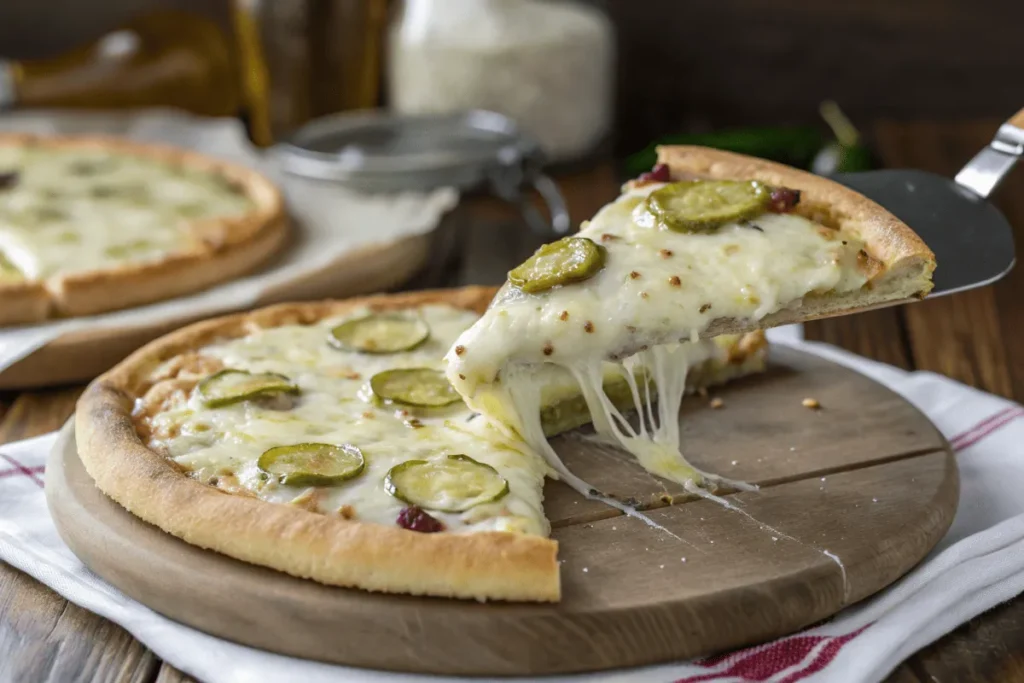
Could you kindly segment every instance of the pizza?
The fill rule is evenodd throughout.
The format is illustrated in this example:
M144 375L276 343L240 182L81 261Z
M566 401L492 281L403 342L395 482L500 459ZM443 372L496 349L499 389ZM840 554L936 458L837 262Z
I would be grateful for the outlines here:
M527 443L472 410L446 380L444 357L458 337L480 320L497 290L477 287L319 303L286 304L195 324L147 345L91 384L78 403L76 433L80 458L100 489L136 516L194 545L325 584L388 592L486 600L557 601L560 595L558 550L542 505L544 478L563 476ZM686 392L764 369L766 350L763 334L757 332L696 342ZM591 417L571 375L554 365L538 382L541 429L548 437L587 423ZM633 382L608 363L602 383L610 402L624 410L633 403Z
M656 169L631 182L574 235L544 246L513 271L485 314L458 339L446 357L448 379L468 405L511 434L520 436L583 494L593 489L584 481L572 478L546 441L539 417L540 386L552 367L560 368L577 381L598 433L626 448L649 471L680 483L697 494L718 478L694 469L681 454L677 414L688 367L704 353L700 339L914 300L929 293L935 257L911 229L881 207L853 191L821 177L760 159L698 147L661 147ZM640 424L632 425L601 388L610 360L629 385Z
M281 194L271 182L254 171L182 149L97 137L43 137L15 134L0 135L0 321L0 325L37 322L56 317L83 316L148 303L197 291L244 274L266 260L283 244L288 229Z

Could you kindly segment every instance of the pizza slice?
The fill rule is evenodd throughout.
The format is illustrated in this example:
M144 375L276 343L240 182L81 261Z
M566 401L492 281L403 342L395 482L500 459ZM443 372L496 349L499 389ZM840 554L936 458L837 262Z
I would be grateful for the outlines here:
M574 235L543 247L512 272L486 313L457 340L446 356L448 379L469 405L528 441L571 484L586 494L591 488L568 472L545 441L539 417L539 379L552 365L573 376L585 398L598 432L632 452L649 471L690 486L713 483L717 478L692 469L679 452L678 410L688 369L703 352L699 339L882 306L923 297L930 291L935 257L914 232L884 209L851 190L817 176L763 160L697 147L662 147L656 169L625 186L620 197L602 209ZM630 390L640 423L630 423L601 387L607 361L612 361Z
M544 477L554 474L542 456L518 438L496 429L463 402L445 380L443 354L479 317L495 293L493 288L469 288L336 302L283 305L199 323L149 344L91 385L77 407L76 434L80 458L99 488L135 515L192 544L318 582L370 590L486 600L555 601L561 596L557 552L543 506ZM689 391L764 369L766 349L763 334L753 333L700 342L702 353L693 355ZM590 420L571 377L551 366L541 378L542 430L551 436ZM608 396L624 409L633 403L629 389L610 364L606 369Z

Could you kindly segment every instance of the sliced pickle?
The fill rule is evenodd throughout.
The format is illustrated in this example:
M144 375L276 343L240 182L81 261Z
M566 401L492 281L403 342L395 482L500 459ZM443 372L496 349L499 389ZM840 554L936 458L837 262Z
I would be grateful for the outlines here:
M515 286L527 293L539 293L557 286L565 285L589 279L598 273L605 266L606 252L604 247L587 238L577 237L567 237L552 243L543 245L526 261L508 273L508 280Z
M206 407L217 408L252 399L279 394L298 394L301 390L288 377L275 373L251 373L245 370L227 369L218 372L206 378L199 383L198 388Z
M336 445L317 443L301 443L293 445L274 447L264 452L258 460L257 465L260 471L276 478L282 484L293 486L327 486L336 485L353 478L362 473L365 467L365 460L361 451L350 444Z
M450 384L442 371L426 368L410 368L383 371L373 376L370 381L370 387L375 397L387 402L408 406L421 407L443 407L459 401L461 397Z
M430 336L430 329L426 322L416 317L391 313L373 314L347 321L333 328L328 338L329 343L343 350L374 354L389 354L412 350L424 343Z
M770 189L756 181L706 180L695 180L678 182L666 185L650 193L645 202L646 210L655 217L660 225L673 231L687 233L708 232L726 223L750 218L765 211L770 200Z
M462 512L478 505L497 501L509 493L509 483L491 466L481 463L465 455L458 454L435 460L411 460L392 467L385 479L385 489L393 496L408 503L432 510L453 513Z

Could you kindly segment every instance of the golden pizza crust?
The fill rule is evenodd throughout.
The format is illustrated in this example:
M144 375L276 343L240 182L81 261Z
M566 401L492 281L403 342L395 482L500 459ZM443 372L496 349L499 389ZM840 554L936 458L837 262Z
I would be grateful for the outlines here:
M180 372L196 365L189 357L196 349L219 341L244 336L262 328L293 324L309 324L365 306L378 311L442 303L482 313L493 298L496 287L470 287L461 289L374 296L341 301L283 304L194 324L150 343L92 383L77 404L76 437L83 465L103 492L140 518L188 542L239 559L326 584L380 591L485 600L556 601L561 597L556 542L542 537L498 532L466 534L426 534L312 512L301 507L270 503L248 496L229 494L186 476L175 464L145 446L132 419L136 401L158 384L174 391L176 379L193 385L197 378ZM758 333L736 343L727 363L737 368L763 351L764 340ZM147 404L159 404L159 397L148 396Z
M272 182L253 170L186 150L165 145L145 144L112 137L37 136L26 134L0 134L0 146L36 144L63 150L92 149L148 158L160 162L218 174L243 190L254 207L242 217L197 221L190 226L195 244L157 261L125 264L114 268L51 277L39 282L19 280L0 282L0 295L5 305L0 308L0 326L41 321L54 317L83 316L150 303L202 290L212 285L241 276L267 260L284 245L289 226L281 194Z
M849 293L806 296L797 307L780 311L755 322L720 319L713 322L702 336L707 337L843 314L891 305L922 298L932 289L931 276L936 266L934 255L913 230L882 207L857 192L823 177L770 161L728 152L695 146L663 146L658 148L658 162L668 165L673 178L749 179L801 191L801 200L795 212L823 225L851 234L864 242L868 258L860 265L870 278L863 289Z

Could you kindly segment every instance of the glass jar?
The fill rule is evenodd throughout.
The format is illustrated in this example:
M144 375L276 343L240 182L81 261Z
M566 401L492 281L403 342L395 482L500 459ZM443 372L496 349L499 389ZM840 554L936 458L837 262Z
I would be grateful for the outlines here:
M614 49L614 36L610 20L598 9L570 0L405 0L389 29L388 59L388 90L390 106L399 114L445 114L474 109L492 110L509 117L538 142L550 161L569 161L586 155L601 143L611 129Z

